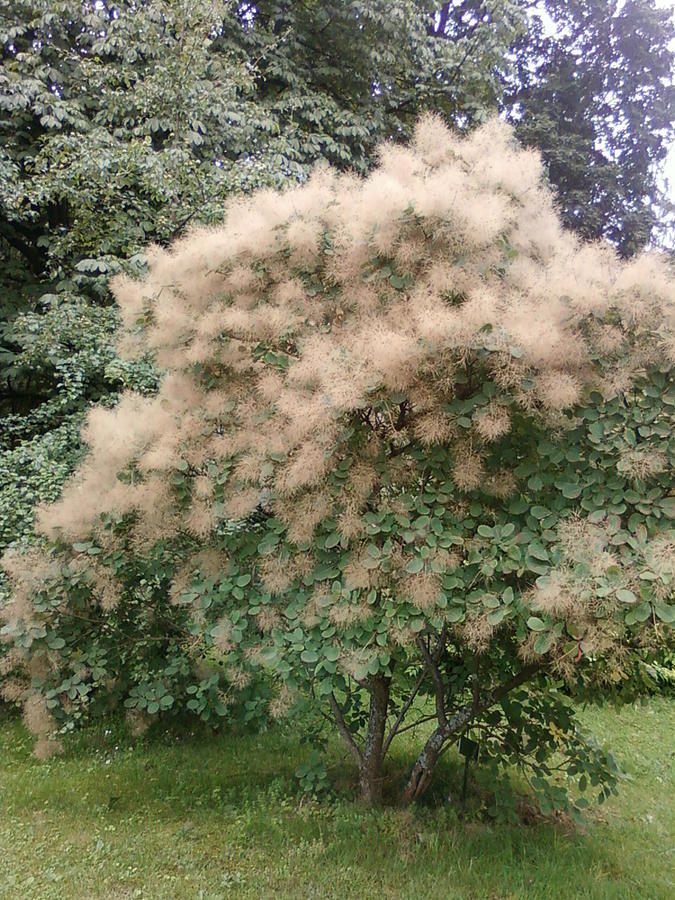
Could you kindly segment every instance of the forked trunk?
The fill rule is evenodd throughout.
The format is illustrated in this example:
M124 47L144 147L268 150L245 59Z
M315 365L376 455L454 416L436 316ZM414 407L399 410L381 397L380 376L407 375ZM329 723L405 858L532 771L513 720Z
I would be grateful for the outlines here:
M432 733L418 757L411 772L404 793L405 803L411 803L421 798L431 783L436 765L447 736L445 729L438 728Z
M459 710L452 718L442 721L426 742L413 767L404 792L404 801L411 803L422 797L431 782L437 762L447 742L458 737L463 730L478 716L490 709L513 689L530 680L537 672L539 668L538 664L531 664L494 690L480 697L476 691L472 703Z

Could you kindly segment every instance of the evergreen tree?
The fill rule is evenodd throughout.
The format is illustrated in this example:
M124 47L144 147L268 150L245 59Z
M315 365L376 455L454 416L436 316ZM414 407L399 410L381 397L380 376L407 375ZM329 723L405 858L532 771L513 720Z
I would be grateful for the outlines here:
M627 257L645 247L654 236L662 203L659 193L659 166L664 160L673 137L675 117L675 88L673 84L673 44L675 32L672 10L657 7L652 0L558 0L535 4L530 11L529 28L515 43L515 74L507 80L504 106L523 143L541 150L551 182L556 188L563 222L587 239L607 238Z

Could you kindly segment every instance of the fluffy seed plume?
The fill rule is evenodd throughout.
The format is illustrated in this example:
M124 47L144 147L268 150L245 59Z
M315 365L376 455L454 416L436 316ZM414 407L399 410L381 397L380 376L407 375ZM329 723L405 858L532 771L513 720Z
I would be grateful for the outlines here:
M579 245L559 227L537 155L518 148L507 125L494 120L460 141L434 116L421 119L410 147L383 147L378 168L365 180L322 169L305 183L280 194L267 190L230 202L223 226L191 232L169 252L156 247L149 255L149 276L143 281L118 278L113 287L136 341L139 312L149 323L140 345L155 352L167 371L156 397L125 396L114 409L93 409L84 434L91 452L57 504L41 509L38 519L44 533L76 540L95 529L100 513L146 516L149 507L166 509L145 522L164 523L164 535L183 531L205 540L215 525L206 508L216 501L212 478L204 474L204 463L228 461L239 484L227 484L222 502L226 518L245 519L262 503L279 501L290 534L301 544L332 511L346 537L358 534L358 501L377 485L377 455L363 461L345 490L356 498L350 508L329 510L324 482L341 454L340 442L354 424L372 431L372 441L401 446L411 439L424 447L455 446L454 480L460 491L471 492L484 482L484 461L442 406L472 385L478 359L494 374L497 392L472 419L472 439L486 449L507 438L516 404L528 415L558 416L606 378L624 341L615 324L618 319L635 330L627 381L661 348L673 344L675 289L664 258L654 252L624 265L607 247ZM169 515L171 479L187 463L203 473L191 473L193 506L188 514ZM626 456L621 465L635 479L654 473L663 464L657 452L648 456ZM507 476L483 486L496 496L506 495ZM513 261L504 268L500 249L505 239L513 249ZM151 539L152 525L138 531L139 546ZM593 369L602 357L609 363L602 372Z

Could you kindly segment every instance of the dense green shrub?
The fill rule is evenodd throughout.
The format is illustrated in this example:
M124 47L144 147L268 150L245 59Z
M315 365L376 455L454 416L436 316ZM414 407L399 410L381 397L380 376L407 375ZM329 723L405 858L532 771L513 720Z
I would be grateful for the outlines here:
M619 697L645 657L666 647L671 636L674 545L669 473L673 463L673 285L666 261L655 253L622 265L607 246L580 245L558 225L536 155L516 149L506 128L494 122L459 142L434 117L422 120L411 148L382 147L380 167L366 181L320 169L305 186L231 202L223 228L196 231L168 252L152 250L147 279L118 278L115 290L126 323L125 353L152 354L166 373L155 396L127 393L114 408L92 410L83 435L91 451L59 502L41 509L40 526L52 546L3 558L15 588L4 609L5 695L22 699L26 718L48 751L54 734L121 699L133 715L152 716L180 706L209 719L242 708L245 716L284 715L303 695L332 720L358 764L363 798L377 802L382 790L382 761L397 734L424 721L435 723L411 771L405 797L421 797L442 751L467 732L480 740L482 761L496 770L517 763L548 807L566 807L569 787L599 786L601 799L614 789L616 771L610 756L579 733L570 699Z

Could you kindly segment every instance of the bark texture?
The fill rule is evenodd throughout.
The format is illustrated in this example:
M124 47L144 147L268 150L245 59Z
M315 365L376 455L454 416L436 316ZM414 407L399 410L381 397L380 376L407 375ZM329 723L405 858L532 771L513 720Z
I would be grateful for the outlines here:
M365 740L362 749L356 742L345 721L343 713L334 695L330 696L330 706L340 734L358 765L359 771L359 782L362 800L369 805L378 805L382 799L383 777L382 768L385 751L385 735L390 689L390 679L382 676L378 676L369 680L366 686L370 695L369 717Z
M448 742L459 735L475 718L492 707L513 689L531 679L539 669L538 665L534 664L526 667L507 681L481 698L475 690L473 702L460 709L452 718L445 718L445 712L442 720L426 742L411 771L404 793L404 800L409 803L418 800L428 788L440 755Z

